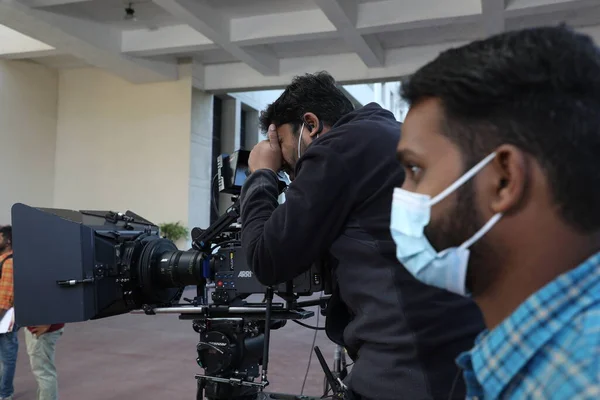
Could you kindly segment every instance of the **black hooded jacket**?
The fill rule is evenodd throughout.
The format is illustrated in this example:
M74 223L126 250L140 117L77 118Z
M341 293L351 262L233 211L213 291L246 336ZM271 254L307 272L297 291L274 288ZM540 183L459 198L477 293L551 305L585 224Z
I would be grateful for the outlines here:
M474 303L467 299L420 283L397 261L389 227L393 189L402 185L404 174L394 155L400 135L400 124L389 111L372 103L343 117L330 131L313 141L298 162L295 179L286 192L284 204L278 205L278 183L276 174L268 170L256 170L243 185L241 199L242 243L249 263L260 282L270 285L287 281L308 270L312 263L327 257L334 262L335 289L328 308L326 331L331 340L346 347L357 359L347 382L352 390L367 399L390 400L448 399L453 390L452 398L465 398L464 383L455 362L456 356L472 347L476 335L484 328L482 316Z

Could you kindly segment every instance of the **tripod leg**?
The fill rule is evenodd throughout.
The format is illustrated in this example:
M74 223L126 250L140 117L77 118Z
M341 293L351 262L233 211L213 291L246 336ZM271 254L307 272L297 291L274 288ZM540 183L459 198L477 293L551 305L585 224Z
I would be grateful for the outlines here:
M201 379L197 379L197 391L196 400L204 400L204 395L205 381Z
M327 397L329 394L330 386L327 377L324 377L324 385L323 394L323 398Z
M343 380L347 377L348 373L348 368L345 349L342 347L340 347L341 352L340 363L340 372L339 376L341 380Z

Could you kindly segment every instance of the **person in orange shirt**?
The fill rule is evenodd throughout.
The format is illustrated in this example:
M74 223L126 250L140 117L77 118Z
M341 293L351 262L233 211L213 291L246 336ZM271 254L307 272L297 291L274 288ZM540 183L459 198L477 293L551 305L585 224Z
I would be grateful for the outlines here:
M1 275L0 280L0 318L10 309L14 306L13 275L12 244L12 226L4 226L0 228L0 271ZM9 332L0 334L0 365L1 369L0 390L0 399L5 400L12 400L14 391L14 386L13 384L17 360L18 348L17 327L13 325L13 329Z

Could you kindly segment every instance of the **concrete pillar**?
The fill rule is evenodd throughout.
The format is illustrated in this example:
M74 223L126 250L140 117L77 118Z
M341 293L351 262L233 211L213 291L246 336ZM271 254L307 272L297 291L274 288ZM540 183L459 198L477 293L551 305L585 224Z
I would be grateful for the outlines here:
M241 119L241 103L238 99L233 98L229 99L223 100L222 125L221 140L221 151L228 154L240 148L241 144L240 141Z
M194 227L206 228L210 225L211 191L212 178L211 173L212 142L213 100L213 96L202 91L194 88L192 92L191 126L190 147L190 170L189 193L189 209L188 224L190 231Z
M8 61L0 60L0 181L2 185L0 192L0 225L11 224L11 208L14 203L21 202L29 205L43 207L52 207L54 200L55 152L57 133L56 127L58 98L58 72L37 64L19 61Z
M229 98L222 101L222 120L221 143L221 153L230 154L241 147L240 139L241 123L241 102L235 98ZM219 214L224 213L227 208L232 204L231 195L227 194L219 194Z
M253 109L249 108L246 111L246 116L245 121L241 121L246 125L246 138L244 145L245 149L250 150L260 141L263 140L259 127L259 112Z

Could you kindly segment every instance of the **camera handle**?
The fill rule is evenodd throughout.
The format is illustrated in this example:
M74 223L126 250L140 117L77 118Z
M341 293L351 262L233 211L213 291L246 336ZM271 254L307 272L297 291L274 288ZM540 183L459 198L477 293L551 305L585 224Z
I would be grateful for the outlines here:
M233 203L224 214L219 217L215 222L205 229L196 228L192 229L192 242L194 250L203 251L210 251L210 246L213 240L220 234L230 227L230 225L236 222L240 216L240 209L241 205L240 196L238 195L232 197ZM287 188L287 184L279 179L278 184L278 190L279 194L283 193Z
M192 238L193 248L196 250L205 252L210 250L210 246L213 240L220 234L230 227L229 226L237 221L240 216L240 199L238 196L232 205L228 208L226 212L207 228L203 230L199 228L194 228L192 231Z

